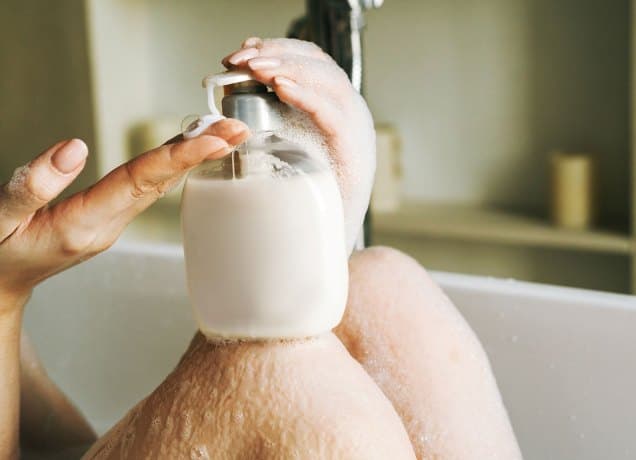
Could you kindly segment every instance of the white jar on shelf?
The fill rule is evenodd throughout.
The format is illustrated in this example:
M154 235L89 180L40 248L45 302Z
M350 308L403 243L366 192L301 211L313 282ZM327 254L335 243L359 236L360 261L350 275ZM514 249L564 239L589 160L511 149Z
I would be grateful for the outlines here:
M595 163L592 155L581 153L568 153L558 151L551 153L550 160L551 184L551 214L553 222L560 227L574 229L584 229L593 226L596 212L595 185L596 178Z

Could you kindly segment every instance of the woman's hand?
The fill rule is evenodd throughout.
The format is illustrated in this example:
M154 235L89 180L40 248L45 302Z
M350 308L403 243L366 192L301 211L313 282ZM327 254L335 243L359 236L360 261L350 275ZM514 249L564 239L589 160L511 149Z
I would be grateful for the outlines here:
M204 160L223 157L229 150L229 146L243 142L249 133L245 125L235 120L223 120L211 126L199 137L185 141L175 138L176 142L156 148L117 168L91 187L49 207L49 203L77 177L83 168L88 154L86 144L76 139L55 144L25 166L18 168L9 182L0 189L0 458L19 458L18 435L20 392L20 377L19 346L22 309L34 286L51 275L89 258L112 245L130 221L160 197L188 171ZM51 405L62 411L70 406L59 400ZM36 419L43 406L33 406Z
M243 44L241 49L230 54L222 62L228 67L249 70L257 80L273 88L282 101L309 115L323 136L331 163L338 179L343 199L348 243L351 249L360 231L369 200L375 168L375 133L372 119L365 102L352 86L345 72L325 53L317 46L311 43L292 39L272 39L248 38Z
M228 147L242 142L249 135L244 123L228 119L215 124L199 137L162 146L143 154L114 170L91 187L49 207L48 204L76 178L84 167L88 152L85 144L77 139L60 142L49 148L24 167L18 168L9 182L0 188L0 314L25 302L34 286L49 276L89 258L111 246L131 220L154 202L179 181L184 174L204 160L222 157L228 152Z

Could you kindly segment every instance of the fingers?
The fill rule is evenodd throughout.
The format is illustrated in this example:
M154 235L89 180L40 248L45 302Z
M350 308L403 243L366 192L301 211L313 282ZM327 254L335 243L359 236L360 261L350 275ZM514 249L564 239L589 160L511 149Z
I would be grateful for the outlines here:
M177 182L184 173L206 159L220 158L227 153L228 143L219 137L203 135L194 139L159 147L139 156L114 170L93 186L65 205L74 212L68 214L72 222L81 222L90 229L95 229L121 217L129 217L144 209L166 192L173 183ZM74 206L81 201L81 206Z
M240 121L235 119L223 119L213 124L204 130L201 134L207 134L220 137L226 140L230 146L235 146L245 141L249 135L246 125ZM183 134L179 134L166 141L163 145L178 143L184 141L184 137Z
M332 58L315 44L310 42L294 39L276 38L278 39L263 39L256 37L250 37L244 41L240 49L231 53L222 60L223 65L227 67L238 65L248 59L256 57L270 57L284 55L294 55L303 56L320 60L327 62L332 62Z
M348 79L344 73L335 65L309 58L294 56L287 56L278 58L254 58L243 64L250 69L254 78L269 86L271 86L282 101L304 112L308 113L318 128L327 136L333 136L340 131L343 124L344 103L345 105L353 93Z
M338 131L345 124L342 115L329 100L322 97L312 90L302 87L294 81L286 77L280 76L275 76L271 85L281 101L285 102L295 108L308 114L319 129L328 137L335 136Z
M231 146L235 146L240 144L246 140L249 136L249 130L243 122L235 119L223 119L209 126L204 132L205 134L222 138Z
M78 139L73 139L55 144L25 166L18 168L9 182L0 188L0 242L12 234L18 227L23 222L61 193L79 174L85 165L88 150L84 142Z
M241 49L227 56L224 60L225 65L249 70L255 79L273 88L281 100L302 111L309 113L316 125L328 136L336 134L342 125L343 114L348 112L346 104L352 104L351 97L354 92L346 73L334 63L332 59L313 43L291 39L270 39L264 40L257 37L251 37L244 42Z
M351 99L352 89L350 81L344 71L338 66L318 60L301 56L293 56L288 55L275 57L259 57L248 60L241 66L249 69L255 79L271 87L275 77L284 77L294 81L301 86L312 90L330 98L333 103L339 103Z
M185 173L205 160L221 158L229 152L229 142L239 142L249 134L244 124L236 120L224 120L208 129L209 133L182 142L161 146L137 157L114 170L89 189L59 204L51 210L55 215L55 220L61 227L59 233L65 235L64 245L72 252L99 252L112 244L126 225L138 214L148 207L179 181ZM214 132L222 136L210 135Z
M241 48L245 48L254 47L258 48L262 47L263 43L263 39L262 39L258 37L249 37L242 43Z

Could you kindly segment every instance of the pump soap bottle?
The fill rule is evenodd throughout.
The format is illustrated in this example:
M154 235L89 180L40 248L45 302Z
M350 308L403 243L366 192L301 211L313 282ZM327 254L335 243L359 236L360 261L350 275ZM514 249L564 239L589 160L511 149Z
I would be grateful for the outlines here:
M329 166L310 156L298 145L285 141L275 134L282 125L286 107L273 92L244 72L228 72L205 78L211 114L202 117L187 132L191 137L222 117L214 107L213 86L223 86L225 95L222 101L223 116L238 118L249 126L253 137L222 160L208 161L191 172L186 181L182 199L182 224L188 288L196 320L201 331L210 338L241 338L258 339L308 337L327 332L340 322L347 302L348 274L342 202L337 183Z

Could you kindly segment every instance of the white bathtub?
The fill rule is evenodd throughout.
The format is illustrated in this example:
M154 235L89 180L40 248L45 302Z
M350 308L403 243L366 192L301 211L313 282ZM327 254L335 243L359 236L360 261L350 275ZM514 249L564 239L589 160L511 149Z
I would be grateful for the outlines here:
M507 407L526 459L636 459L636 297L631 297L479 277L437 273L436 278L476 330L490 357ZM48 281L37 289L26 311L26 326L51 375L82 409L100 433L121 417L128 408L154 388L175 365L194 330L185 290L182 254L179 246L143 246L124 243L88 262Z

